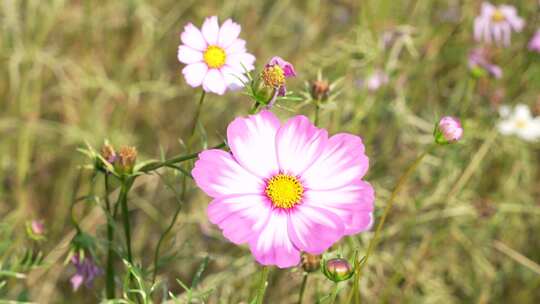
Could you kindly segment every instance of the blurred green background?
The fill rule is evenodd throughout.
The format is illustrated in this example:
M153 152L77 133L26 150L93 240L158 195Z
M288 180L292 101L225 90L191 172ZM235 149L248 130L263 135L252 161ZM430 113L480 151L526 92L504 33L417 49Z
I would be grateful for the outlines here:
M540 23L539 3L530 0L512 1L528 24L522 33L514 34L511 48L491 50L492 58L505 70L503 79L472 79L467 66L467 53L473 48L472 23L482 1L378 0L293 1L281 0L254 1L136 0L114 1L79 0L0 0L0 259L0 266L29 246L39 247L45 254L44 264L18 279L11 279L0 290L0 298L41 303L98 303L104 296L104 276L98 277L93 288L72 292L68 280L74 269L63 263L73 231L70 220L70 206L75 198L91 191L91 176L81 167L91 162L76 150L87 143L99 150L105 139L118 146L126 143L138 147L139 161L184 153L200 90L186 86L176 54L184 24L192 22L199 27L206 16L218 15L221 22L230 17L242 25L241 37L247 41L247 49L256 56L258 69L275 54L295 64L298 76L288 86L299 95L320 70L330 82L341 79L335 90L340 95L322 108L320 125L332 132L350 132L363 137L371 164L367 179L376 189L377 220L394 185L406 167L432 140L432 127L441 115L458 115L464 120L466 136L461 144L438 149L430 154L400 195L384 229L382 239L362 277L360 290L365 303L540 303L540 145L497 134L498 105L523 103L540 112L540 55L528 51L525 46ZM162 251L161 285L154 298L159 302L167 289L181 298L183 290L176 279L189 283L204 257L211 257L198 291L209 291L207 303L247 303L253 294L259 269L246 248L228 243L206 219L205 211L209 198L191 185L179 218ZM145 176L137 181L129 201L134 221L134 246L137 263L149 268L159 235L170 221L178 202L166 184L180 192L180 177L166 170L162 176ZM226 125L237 116L246 114L252 102L238 91L221 96L209 95L202 111L199 147L217 144L225 135ZM295 303L302 276L300 269L272 271L266 303ZM99 264L104 265L105 218L97 203L79 203L73 212L88 233L97 237ZM330 291L333 285L320 274L310 276L305 303L312 303ZM369 232L345 239L333 248L351 258L353 247L363 254L373 233ZM35 245L25 237L25 222L43 218L48 240ZM275 111L284 119L300 112L313 118L314 107L304 102L284 102ZM378 68L389 74L389 83L373 93L361 84ZM345 300L346 286L337 303Z

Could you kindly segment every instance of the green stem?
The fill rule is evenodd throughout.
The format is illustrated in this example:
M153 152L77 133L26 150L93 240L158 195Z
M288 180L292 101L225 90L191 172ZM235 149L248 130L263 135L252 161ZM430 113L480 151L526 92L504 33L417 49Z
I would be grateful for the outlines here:
M299 298L297 303L300 304L302 303L305 290L307 284L308 274L307 272L304 272L300 290L299 294Z
M195 152L197 153L192 153L188 154L178 155L171 158L162 162L153 162L144 166L137 171L147 173L156 170L163 167L170 167L174 165L179 163L197 158L200 152ZM210 148L211 149L221 149L226 147L226 144L224 142Z
M107 216L107 243L108 251L107 255L106 278L106 294L108 299L115 299L114 262L114 253L113 249L114 233L114 219L109 198L109 194L108 179L109 176L106 172L104 181L105 185L105 197Z
M265 294L268 284L267 282L270 269L269 266L263 266L260 280L255 301L253 302L256 304L262 304L264 299Z
M191 130L191 136L192 138L195 133L196 129L200 116L206 93L203 89L199 100L198 106L197 106L193 122Z
M315 105L314 123L315 126L318 126L319 122L319 109L320 111L319 101L317 101Z
M414 162L410 165L403 175L399 178L398 182L386 204L383 214L377 226L374 236L370 242L365 256L362 262L359 266L355 271L355 275L354 279L353 288L351 291L352 294L349 296L348 303L350 303L354 294L355 303L359 303L360 299L358 291L359 281L360 277L363 267L367 264L368 260L377 244L383 227L387 217L389 213L393 206L395 199L409 178L419 165L423 159L429 152L431 149L431 145L429 148L416 158Z
M338 293L339 289L339 282L334 284L334 289L331 295L331 302L329 303L334 304L337 298Z
M178 206L172 220L167 228L163 233L160 238L157 244L154 255L154 268L152 282L155 283L158 267L158 261L160 249L162 243L168 233L170 232L174 225L181 210L182 205L178 203Z
M121 206L123 215L123 219L124 229L126 241L127 255L127 259L130 264L133 265L132 249L131 244L131 232L130 225L129 212L127 202L127 197L129 190L131 186L131 180L123 180L122 182L121 191L119 195L119 202Z

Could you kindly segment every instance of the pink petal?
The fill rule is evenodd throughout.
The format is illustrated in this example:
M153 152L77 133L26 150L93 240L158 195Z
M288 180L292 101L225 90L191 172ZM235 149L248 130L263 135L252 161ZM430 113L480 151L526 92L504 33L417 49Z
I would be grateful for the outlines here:
M248 53L236 53L232 54L227 54L226 63L229 66L233 68L238 71L244 72L245 70L250 71L254 69L254 65L253 64L255 61L255 57L252 55Z
M276 136L276 142L279 167L283 172L299 175L311 165L319 156L325 148L328 137L326 130L317 128L311 123L307 117L299 115L288 120L279 130Z
M341 188L330 190L307 190L304 194L303 201L305 205L329 210L339 216L345 225L345 234L349 235L370 229L372 222L372 213L374 206L374 191L372 187L369 183L362 181L355 181L354 183Z
M215 93L219 95L223 95L225 92L227 87L225 81L224 77L218 69L209 69L203 82L203 89L208 92L212 92Z
M258 262L263 265L275 265L280 268L294 267L300 263L300 252L294 245L288 233L288 216L286 212L281 211L274 209L270 215L266 224L259 233L248 242L253 255Z
M275 149L275 140L276 134L280 126L280 122L274 114L268 111L264 110L258 114L249 116L247 118L239 117L229 124L227 131L227 135L228 143L235 159L246 169L256 175L264 179L268 178L277 173L279 169Z
M241 30L241 26L230 19L227 19L222 25L219 31L218 44L220 46L224 48L228 47L237 39L239 35Z
M369 164L369 159L364 153L364 146L360 137L349 134L342 133L332 136L327 142L321 155L301 176L305 186L310 189L320 190L331 189L342 187L362 178L368 170Z
M265 186L264 181L258 177L250 173L237 163L230 153L220 150L206 150L199 154L199 158L196 162L192 171L192 175L197 185L208 195L215 198L222 196L252 193L251 194L263 193Z
M217 45L218 41L219 29L218 19L217 16L211 16L213 17L208 17L203 24L202 29L202 33L204 38L208 44L209 45Z
M225 237L232 242L236 244L242 244L257 236L266 223L272 211L270 203L264 196L257 194L247 194L249 195L230 196L218 198L212 201L207 210L209 220L220 227Z
M185 26L184 30L181 35L181 41L186 45L192 48L200 51L204 51L207 47L207 44L203 37L203 36L199 29L194 26L194 25L190 23Z
M203 53L190 47L184 45L180 45L178 51L178 60L183 63L188 64L199 62L203 61Z
M203 63L193 63L188 65L181 71L184 75L186 81L190 86L195 87L200 86L202 83L208 71L207 65Z
M330 210L316 207L309 205L301 204L294 211L289 213L288 230L289 235L295 246L302 251L305 251L311 254L321 254L325 251L341 238L344 234L345 226L341 218Z

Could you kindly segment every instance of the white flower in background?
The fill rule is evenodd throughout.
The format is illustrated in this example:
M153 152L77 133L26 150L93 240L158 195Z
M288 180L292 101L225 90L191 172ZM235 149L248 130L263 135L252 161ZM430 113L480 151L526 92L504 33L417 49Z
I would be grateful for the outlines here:
M499 111L502 118L498 125L499 132L504 135L515 135L527 141L535 141L540 140L540 117L533 117L527 105L521 104L517 104L513 110L506 106L502 106Z

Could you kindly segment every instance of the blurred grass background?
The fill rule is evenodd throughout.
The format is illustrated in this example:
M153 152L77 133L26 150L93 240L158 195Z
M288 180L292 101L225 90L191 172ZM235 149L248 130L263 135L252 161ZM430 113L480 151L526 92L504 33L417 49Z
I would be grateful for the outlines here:
M0 289L0 298L41 303L95 303L104 296L104 276L98 278L94 287L73 293L68 282L73 269L63 264L73 230L70 224L70 206L74 198L90 192L90 176L80 171L89 160L75 150L88 143L98 149L106 138L116 145L129 144L138 147L140 160L185 153L182 141L188 138L199 92L185 85L176 56L180 32L188 21L200 26L207 15L218 15L221 22L230 17L242 25L242 36L260 68L271 56L278 55L295 64L299 76L288 85L293 92L303 90L305 81L315 80L319 69L329 81L341 78L339 98L321 111L321 125L334 133L344 131L362 135L372 164L367 178L376 188L377 217L402 171L431 140L432 125L442 114L459 115L465 122L466 136L462 144L439 149L428 157L404 190L389 217L380 244L361 279L361 292L365 303L540 303L540 145L499 136L495 129L499 104L525 103L540 110L540 56L527 51L526 44L540 23L539 3L530 0L512 1L527 24L524 32L514 35L512 47L492 52L504 71L503 79L471 80L467 66L467 52L475 46L472 36L472 21L482 1L379 0L303 1L274 0L264 1L127 0L123 1L0 0L0 216L2 227L1 252L16 254L25 243L25 221L44 218L48 240L40 246L46 254L45 265ZM204 213L209 198L191 186L182 212L164 249L160 274L164 289L180 295L182 289L175 279L189 283L205 255L211 258L198 290L210 292L208 303L247 303L254 291L258 269L246 248L227 243L216 228L209 224ZM153 249L177 206L175 195L164 184L169 183L179 190L180 177L164 171L163 179L152 175L139 179L130 198L134 221L134 251L139 263L150 268ZM227 124L236 116L246 114L252 102L240 93L229 93L224 96L208 95L201 118L209 146L224 138ZM302 275L299 269L272 271L266 303L295 303ZM105 219L98 205L78 203L75 213L88 232L105 239ZM310 276L305 303L311 303L330 291L332 285L320 274ZM358 84L377 68L390 74L390 83L373 94ZM372 232L346 238L334 248L349 256L357 246L363 254ZM313 106L290 102L275 111L284 119L297 112L313 117ZM105 266L103 244L98 242L98 255Z

